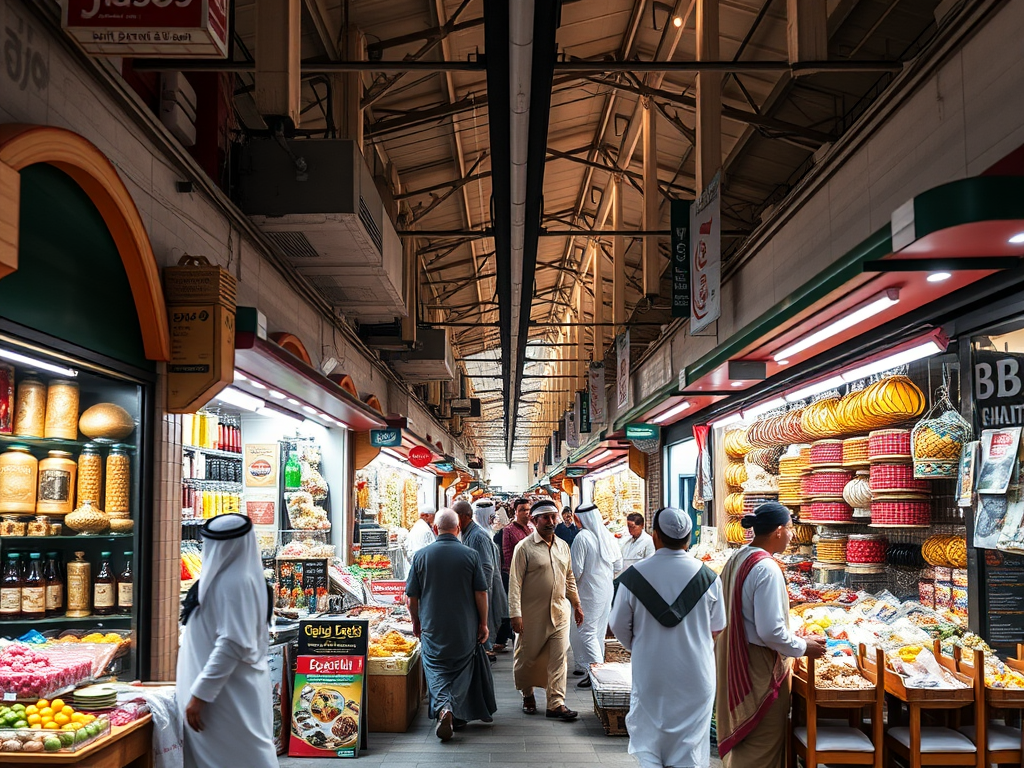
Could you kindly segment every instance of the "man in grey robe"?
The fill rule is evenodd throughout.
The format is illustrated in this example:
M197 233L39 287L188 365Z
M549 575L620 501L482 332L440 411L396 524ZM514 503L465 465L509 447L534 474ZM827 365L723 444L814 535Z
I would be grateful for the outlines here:
M482 645L488 638L488 582L476 552L459 542L459 518L453 510L445 509L436 514L435 523L439 534L436 541L416 553L408 576L406 590L415 633L421 641L423 663L429 696L429 716L437 719L435 733L444 743L452 738L453 730L471 720L491 721L496 708L493 683L489 664Z
M500 554L493 540L491 530L475 519L478 515L487 523L486 507L479 501L476 508L465 501L458 501L452 507L459 517L462 543L478 553L488 585L488 626L490 633L490 640L484 645L492 662L495 657L491 652L493 641L504 618L508 617L508 601L501 578L501 565Z

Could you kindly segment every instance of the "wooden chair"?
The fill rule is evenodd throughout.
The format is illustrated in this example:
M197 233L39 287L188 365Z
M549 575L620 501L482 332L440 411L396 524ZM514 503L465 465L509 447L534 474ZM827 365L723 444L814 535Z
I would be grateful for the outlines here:
M794 671L793 695L806 701L806 726L793 727L791 736L790 767L794 768L797 756L801 757L808 768L816 768L821 763L835 763L845 765L862 765L882 768L883 747L884 657L882 650L877 648L875 661L868 658L863 647L856 660L859 673L873 683L875 687L868 689L818 689L815 685L815 661L809 658ZM856 728L853 722L848 726L820 725L818 721L820 715L827 710L857 711ZM864 708L870 708L870 736L866 734L860 721Z
M921 768L925 766L971 766L983 768L983 752L977 749L972 741L956 729L945 727L921 727L922 710L943 710L957 712L971 706L975 701L974 680L958 672L954 659L941 656L938 641L935 641L935 656L939 664L954 677L967 686L962 689L927 689L907 688L899 675L886 669L884 674L886 692L908 706L909 726L890 727L885 737L886 765L890 752L899 755L910 768Z
M981 650L974 650L972 663L963 660L960 648L954 648L954 657L958 670L974 680L976 719L976 725L960 727L960 732L972 740L982 753L984 767L1007 764L1021 766L1024 750L1024 730L990 722L992 710L1018 710L1024 712L1024 690L989 688L985 681L984 654ZM1018 645L1018 659L1006 659L1007 666L1024 673L1024 647Z

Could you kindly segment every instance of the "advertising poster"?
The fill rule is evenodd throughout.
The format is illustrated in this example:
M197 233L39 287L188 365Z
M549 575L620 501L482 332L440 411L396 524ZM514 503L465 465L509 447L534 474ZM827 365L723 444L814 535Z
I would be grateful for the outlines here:
M275 488L277 484L278 472L278 443L272 443L246 443L244 447L243 476L245 486L249 488Z
M287 644L270 645L268 656L268 662L270 669L271 697L273 710L273 739L279 755L285 754L288 747L289 733L285 726L289 718L290 690L290 668L288 648Z
M604 424L606 419L605 408L605 367L603 362L595 362L590 364L589 371L588 386L590 409L590 419L593 424Z
M721 316L721 235L720 190L721 171L719 171L696 200L690 210L691 266L689 278L691 295L689 332L693 334L701 330Z
M618 335L615 340L617 364L616 377L617 407L620 412L628 407L629 402L630 352L630 335L628 330Z
M690 242L690 201L672 199L670 205L672 264L671 268L672 278L672 290L671 297L672 317L685 318L690 316L691 310L690 279L690 256L689 252Z
M277 503L276 494L271 495L267 493L257 494L247 493L244 500L245 507L244 512L252 521L256 525L273 526L276 521L276 515Z
M973 503L973 497L977 475L977 459L980 446L980 441L972 441L964 444L961 455L957 481L956 493L958 506L962 508L971 507Z
M981 465L977 488L979 494L1005 494L1015 473L1022 429L1018 426L1004 429L987 429L982 432L981 447Z
M291 709L291 737L289 755L295 757L357 757L365 730L364 706L366 661L368 649L369 628L367 620L326 618L303 620L300 625L298 654Z

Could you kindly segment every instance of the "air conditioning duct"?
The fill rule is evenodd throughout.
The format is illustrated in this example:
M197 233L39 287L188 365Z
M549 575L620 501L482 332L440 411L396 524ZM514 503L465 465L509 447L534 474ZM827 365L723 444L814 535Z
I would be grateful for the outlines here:
M453 381L455 374L455 362L448 329L428 328L420 328L418 332L418 348L395 356L390 361L391 367L409 383ZM441 398L441 390L438 386L436 399L430 403L437 406Z

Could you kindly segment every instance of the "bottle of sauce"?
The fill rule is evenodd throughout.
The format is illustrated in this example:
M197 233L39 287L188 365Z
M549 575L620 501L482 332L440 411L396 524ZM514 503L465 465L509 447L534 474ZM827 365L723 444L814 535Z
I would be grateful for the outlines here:
M93 612L97 615L110 615L116 612L116 579L110 563L111 552L102 552L100 569L95 578L93 586Z
M290 451L285 464L284 471L284 486L286 490L297 490L301 488L301 467L294 451Z
M22 617L26 619L35 619L44 618L46 614L46 582L43 577L40 552L29 554L29 563L25 579L22 585L21 596L21 609Z
M117 612L120 614L131 614L133 605L133 582L132 561L133 553L129 551L124 552L125 562L124 570L119 575L117 579Z
M92 583L90 563L86 561L84 551L75 551L75 560L67 564L66 568L67 576L67 610L66 615L73 618L91 616Z
M21 589L22 583L20 575L20 555L16 553L8 553L0 583L0 619L12 619L20 617L21 611Z
M59 616L63 613L64 593L64 584L57 561L57 552L47 552L43 573L46 584L46 616Z

